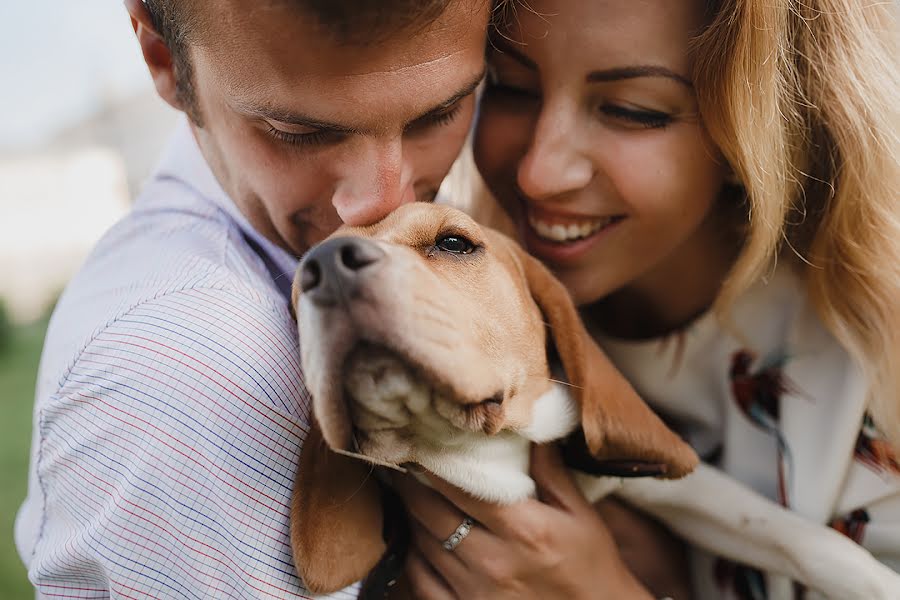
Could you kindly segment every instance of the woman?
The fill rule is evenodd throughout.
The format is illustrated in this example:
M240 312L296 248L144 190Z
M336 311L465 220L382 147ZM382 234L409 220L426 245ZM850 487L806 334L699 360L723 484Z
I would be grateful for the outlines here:
M522 244L548 265L569 289L599 341L643 396L683 434L706 460L793 510L846 532L894 568L900 568L900 463L888 440L900 441L900 211L900 171L895 7L833 0L799 4L652 0L631 2L537 0L514 12L495 34L473 155L489 189L511 218ZM542 499L503 509L478 504L438 481L443 497L408 482L402 490L414 519L416 547L407 566L412 581L423 598L649 598L664 594L710 598L766 598L765 575L697 551L691 553L692 584L679 579L679 563L667 556L638 565L617 552L603 521L579 498L551 449L536 449L533 469ZM477 523L452 553L439 546L467 514ZM646 565L655 562L670 567L662 577L647 576Z

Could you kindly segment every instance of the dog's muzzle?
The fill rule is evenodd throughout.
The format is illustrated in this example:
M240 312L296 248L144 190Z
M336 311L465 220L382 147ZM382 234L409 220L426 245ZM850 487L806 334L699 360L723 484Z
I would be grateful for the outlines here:
M334 306L351 300L358 296L362 280L369 276L381 266L387 254L376 244L360 237L338 237L326 241L314 247L303 259L300 266L301 273L300 286L303 293L316 305L322 307Z

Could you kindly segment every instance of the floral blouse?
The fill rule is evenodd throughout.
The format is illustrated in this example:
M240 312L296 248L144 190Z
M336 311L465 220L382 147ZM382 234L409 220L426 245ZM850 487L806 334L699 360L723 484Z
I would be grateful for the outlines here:
M723 324L710 312L678 334L654 340L634 342L598 337L599 343L644 398L693 445L701 457L762 494L816 522L829 525L865 547L887 565L900 572L900 457L887 445L865 410L866 381L847 353L821 325L790 267L780 266L768 280L750 289L736 304L731 322ZM696 599L754 600L768 598L765 574L694 549L691 558ZM809 600L815 596L796 584L794 598Z

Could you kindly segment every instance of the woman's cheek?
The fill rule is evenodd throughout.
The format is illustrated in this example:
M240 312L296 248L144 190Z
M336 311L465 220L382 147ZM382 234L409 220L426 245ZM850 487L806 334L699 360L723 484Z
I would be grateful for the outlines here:
M630 209L639 215L665 217L682 212L684 199L695 195L699 190L695 182L696 165L692 163L705 161L705 154L698 155L688 151L674 139L671 131L644 132L643 136L633 135L630 140L622 140L613 147L615 151L608 154L609 168L605 169L608 174L616 179L614 186Z
M524 118L521 114L491 108L488 103L482 106L477 126L473 147L475 161L482 175L489 183L503 171L514 170L518 162L527 151L530 139L529 119Z

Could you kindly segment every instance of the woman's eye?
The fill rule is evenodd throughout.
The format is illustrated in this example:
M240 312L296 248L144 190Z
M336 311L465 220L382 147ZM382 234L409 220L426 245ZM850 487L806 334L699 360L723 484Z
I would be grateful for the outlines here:
M603 104L599 109L602 114L626 125L640 128L653 129L663 128L668 125L673 121L672 115L658 111L643 109L634 109L612 104Z
M489 65L486 76L484 93L490 95L500 96L512 98L520 100L527 99L540 99L540 92L530 85L528 81L521 76L511 75L501 75L495 67Z
M540 99L540 93L531 89L510 84L504 83L498 80L488 80L484 92L486 95L497 96L521 101L530 100L535 100Z
M475 249L475 245L470 241L462 236L450 235L438 239L435 246L441 250L455 254L469 254Z

